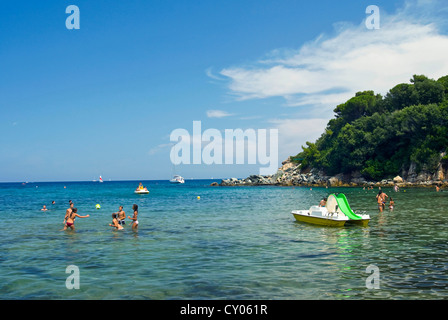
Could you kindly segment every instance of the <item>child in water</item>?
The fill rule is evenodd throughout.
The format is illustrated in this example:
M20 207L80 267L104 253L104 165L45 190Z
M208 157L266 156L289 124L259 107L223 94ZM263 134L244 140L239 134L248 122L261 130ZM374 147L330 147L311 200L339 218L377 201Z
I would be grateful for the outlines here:
M112 224L109 224L109 226L114 227L117 229L115 230L120 230L124 229L119 223L117 218L117 214L115 213L113 213L112 215L113 221L112 219Z
M392 198L390 198L389 207L390 211L393 211L395 203L394 202Z

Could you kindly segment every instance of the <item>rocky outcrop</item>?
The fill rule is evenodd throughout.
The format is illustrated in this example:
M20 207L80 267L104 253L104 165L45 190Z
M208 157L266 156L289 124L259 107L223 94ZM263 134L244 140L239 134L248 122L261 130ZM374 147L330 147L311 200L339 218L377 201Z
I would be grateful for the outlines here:
M442 162L438 165L436 172L432 173L426 170L417 171L417 167L415 163L411 163L407 170L402 170L401 176L396 176L392 179L386 179L379 181L368 181L358 172L354 172L348 175L340 174L329 176L323 172L316 169L306 170L302 170L300 164L295 163L289 158L281 163L282 165L275 174L266 176L256 175L252 175L244 179L231 178L222 180L220 186L243 186L266 185L291 186L330 186L334 187L343 186L391 186L398 185L399 187L406 186L425 186L442 185L448 187L447 172L447 166L443 166ZM441 158L446 154L442 153Z

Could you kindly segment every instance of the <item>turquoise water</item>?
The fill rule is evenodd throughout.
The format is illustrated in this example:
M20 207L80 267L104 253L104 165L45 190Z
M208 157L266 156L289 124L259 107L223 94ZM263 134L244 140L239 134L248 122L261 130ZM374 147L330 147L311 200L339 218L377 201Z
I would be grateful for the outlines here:
M357 188L255 187L210 187L211 180L189 180L183 185L172 185L165 181L143 181L150 191L148 195L133 194L138 182L87 182L0 184L0 210L1 222L0 243L0 299L275 299L446 299L448 295L447 220L448 191L436 193L434 189L410 188L397 193L382 189L396 200L396 210L379 213L376 206L376 191ZM340 228L322 227L296 222L290 212L295 209L306 209L331 192L344 192L352 208L369 213L372 218L369 227L351 226ZM115 231L108 226L119 205L123 205L128 216L134 203L139 205L139 229L133 233L128 222L123 231ZM76 231L60 231L69 199L74 201L80 215L90 214L89 218L75 220ZM66 289L66 267L73 264L79 268L80 289ZM371 274L365 270L372 265L379 269L379 289L369 289L365 282ZM46 212L39 211L45 203L50 210ZM101 210L94 209L97 203L101 205Z

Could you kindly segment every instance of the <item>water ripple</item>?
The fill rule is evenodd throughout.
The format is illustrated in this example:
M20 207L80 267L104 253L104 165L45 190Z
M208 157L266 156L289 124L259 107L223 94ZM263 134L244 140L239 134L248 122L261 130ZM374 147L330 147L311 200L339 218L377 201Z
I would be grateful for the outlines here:
M3 228L1 245L0 299L446 299L448 295L448 269L446 231L448 226L445 194L426 189L411 189L398 193L384 190L395 198L396 210L379 213L376 208L375 192L354 188L339 189L250 187L244 188L214 188L200 182L178 188L168 184L148 182L151 192L149 197L134 197L134 183L119 182L108 184L70 183L65 190L57 183L40 185L37 191L31 188L20 201L16 199L18 186L0 186L0 208L8 208L0 215L17 227ZM294 209L305 209L318 202L324 196L334 191L346 193L352 208L365 211L373 217L368 227L350 226L342 228L327 228L296 222L289 212ZM130 212L133 203L139 203L139 231L134 233L126 224L124 231L114 231L108 226L110 215L121 204ZM61 232L65 204L69 198L74 200L81 212L91 214L90 218L76 220L76 232ZM66 267L73 264L80 267L81 290L65 289ZM366 288L368 266L375 266L379 269L380 290ZM44 215L38 209L50 198L60 204ZM94 210L95 203L102 203L101 210ZM11 202L21 204L12 207Z

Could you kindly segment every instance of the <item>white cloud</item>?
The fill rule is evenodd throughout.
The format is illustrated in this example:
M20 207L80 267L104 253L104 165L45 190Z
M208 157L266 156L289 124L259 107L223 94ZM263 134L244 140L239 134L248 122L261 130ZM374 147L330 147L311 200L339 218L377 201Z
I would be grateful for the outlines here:
M218 76L217 75L213 73L212 68L210 67L205 70L206 75L210 78L217 80L226 80L222 77Z
M270 124L279 130L279 159L285 159L290 155L300 152L306 141L315 141L323 133L328 121L335 115L331 112L337 105L346 101L359 91L371 90L384 95L398 83L408 83L414 74L422 74L435 79L448 74L448 36L439 30L448 28L446 17L448 3L436 0L408 0L402 9L393 14L387 14L380 6L381 22L380 29L368 30L363 20L358 25L342 22L335 23L334 35L321 34L315 39L302 45L297 49L274 49L259 60L249 66L245 65L228 67L221 70L219 75L226 78L230 94L238 100L263 99L282 96L287 106L306 106L306 117L291 116L285 115L269 120ZM218 76L210 74L213 79L219 79Z
M313 142L320 137L326 127L329 118L314 118L312 119L274 119L270 120L274 127L279 130L279 157L280 161L285 160L288 156L296 154L302 151L302 146L304 146L307 141Z
M221 118L231 116L234 114L231 114L225 111L219 110L208 110L207 113L207 117L210 118Z
M166 150L174 145L174 143L167 143L165 144L160 144L155 147L151 148L148 152L149 155L154 155L158 153Z
M331 37L322 34L314 41L304 44L297 50L274 50L267 55L267 59L258 62L255 67L231 67L221 70L220 74L228 78L230 92L240 100L283 97L289 106L298 106L311 105L315 107L329 106L334 107L350 98L358 91L369 90L384 94L396 84L406 82L415 74L422 74L435 79L448 73L448 36L441 34L437 27L437 18L431 21L427 10L420 22L415 13L423 4L419 2L408 2L404 9L393 15L381 14L381 28L377 30L368 30L363 22L358 25L339 24L335 35Z

